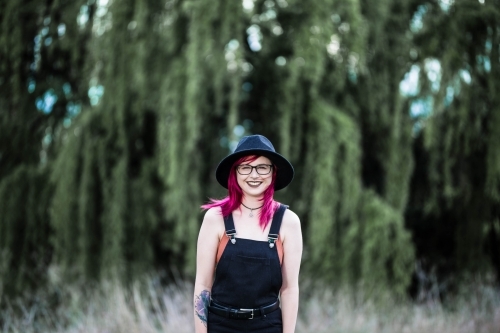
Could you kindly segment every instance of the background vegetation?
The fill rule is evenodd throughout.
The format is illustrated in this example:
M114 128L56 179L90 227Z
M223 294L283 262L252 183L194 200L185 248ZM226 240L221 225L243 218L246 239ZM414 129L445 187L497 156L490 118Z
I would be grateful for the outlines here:
M65 305L54 307L46 303L47 295L43 292L39 294L41 301L30 306L16 304L3 311L6 319L0 329L2 333L147 333L190 333L194 331L192 308L192 283L171 284L167 287L161 287L156 277L149 277L148 282L140 288L137 284L131 288L124 289L116 284L105 282L97 289L66 287L62 293L65 299ZM500 326L500 302L497 291L483 285L479 288L472 284L467 287L466 296L454 297L453 311L438 302L428 302L418 305L407 302L396 301L387 294L374 300L366 298L362 291L353 292L345 289L338 290L334 292L328 287L320 289L308 289L313 291L302 295L296 331L300 333L318 332L323 333L449 333L497 333ZM22 307L22 316L17 312Z
M117 279L129 285L151 271L167 271L167 278L177 274L188 280L193 277L195 244L202 213L197 207L211 198L225 195L213 176L218 161L229 153L241 136L258 133L267 136L297 169L294 183L275 196L301 216L305 241L303 274L335 288L362 284L367 290L388 289L395 295L424 299L429 293L438 298L457 292L466 276L491 276L498 284L500 267L500 0L245 0L241 1L143 0L0 0L0 305L19 295L34 295L35 291L51 282L50 271L57 268L63 283Z

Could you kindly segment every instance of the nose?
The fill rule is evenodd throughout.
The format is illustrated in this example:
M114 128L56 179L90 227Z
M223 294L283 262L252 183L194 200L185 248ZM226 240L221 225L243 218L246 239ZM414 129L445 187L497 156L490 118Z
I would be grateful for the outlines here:
M257 172L257 168L253 167L255 168L252 168L252 170L250 174L251 177L256 178L260 176Z

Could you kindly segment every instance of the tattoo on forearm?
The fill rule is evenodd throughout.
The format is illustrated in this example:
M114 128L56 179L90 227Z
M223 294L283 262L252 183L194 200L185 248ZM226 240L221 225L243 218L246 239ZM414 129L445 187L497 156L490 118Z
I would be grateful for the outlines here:
M194 302L194 309L196 314L205 326L207 326L208 310L208 308L210 300L210 293L208 290L204 290L199 294L201 295L196 295Z

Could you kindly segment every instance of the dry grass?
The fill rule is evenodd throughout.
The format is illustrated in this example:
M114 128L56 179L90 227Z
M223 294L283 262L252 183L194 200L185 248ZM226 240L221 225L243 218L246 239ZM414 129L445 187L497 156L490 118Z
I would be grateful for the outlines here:
M355 301L362 298L350 296L344 292L332 293L327 291L320 295L313 296L301 305L303 310L300 314L301 319L297 326L297 332L369 333L470 333L500 333L500 308L499 295L495 295L495 304L489 304L477 309L470 301L459 301L455 310L445 309L441 304L434 302L418 305L406 302L395 302L388 298L376 301Z
M129 292L115 284L107 283L91 292L80 289L68 289L59 293L63 304L50 311L49 301L40 298L29 306L18 303L10 304L8 308L0 314L0 333L123 333L174 333L193 332L192 313L191 307L192 289L191 284L181 283L166 288L154 286L152 282L146 287L135 287ZM347 292L333 292L322 288L302 298L297 329L298 333L316 332L353 333L464 333L468 332L481 333L500 333L500 297L497 291L491 288L482 288L478 287L452 302L454 310L446 309L437 302L429 302L424 305L417 305L405 302L396 303L388 298L371 301L358 294L354 296Z

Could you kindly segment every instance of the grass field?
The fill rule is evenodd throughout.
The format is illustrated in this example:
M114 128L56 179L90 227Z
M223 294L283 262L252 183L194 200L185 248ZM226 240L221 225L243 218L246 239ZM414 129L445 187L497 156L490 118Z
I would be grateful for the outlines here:
M137 287L127 290L116 284L106 283L96 288L65 288L46 296L42 293L29 305L22 302L10 302L0 316L0 333L126 333L174 333L193 332L193 319L191 306L192 286L188 283L183 282L167 287L159 287L150 281L147 287ZM325 288L302 287L304 294L301 299L297 328L296 333L322 332L345 333L473 333L500 333L500 297L497 289L475 286L471 286L455 299L447 301L445 306L433 299L416 304L408 301L395 302L389 297L377 297L378 301L369 300L359 292L355 295L351 292L342 291L334 292ZM54 308L50 302L60 304Z

